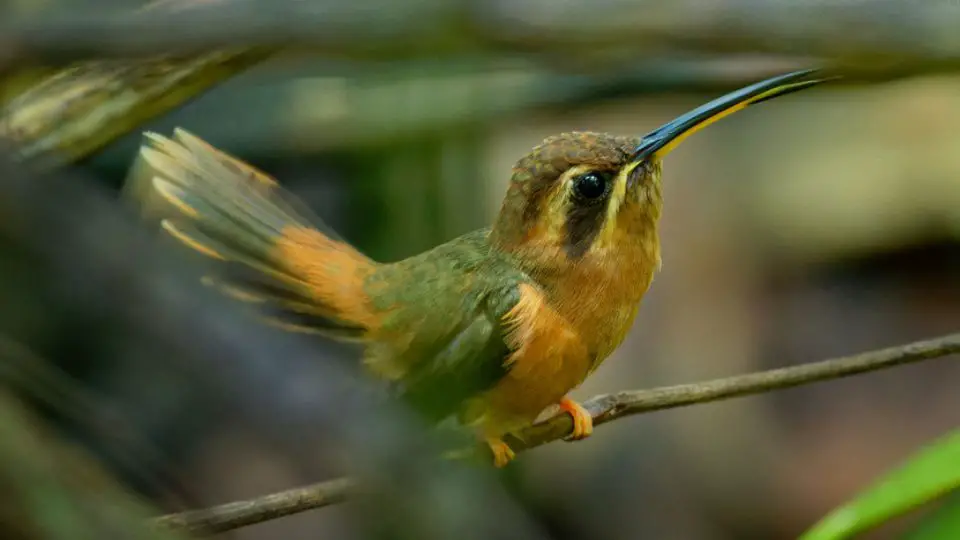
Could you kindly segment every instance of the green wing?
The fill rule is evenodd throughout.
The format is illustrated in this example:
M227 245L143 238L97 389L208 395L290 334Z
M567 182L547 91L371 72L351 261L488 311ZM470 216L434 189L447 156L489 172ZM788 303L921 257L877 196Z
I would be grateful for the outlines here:
M506 360L512 351L505 341L504 315L521 299L516 285L488 293L479 304L474 313L452 332L438 341L435 349L410 366L397 386L401 397L432 419L440 420L458 411L464 401L490 388L508 373L509 369Z

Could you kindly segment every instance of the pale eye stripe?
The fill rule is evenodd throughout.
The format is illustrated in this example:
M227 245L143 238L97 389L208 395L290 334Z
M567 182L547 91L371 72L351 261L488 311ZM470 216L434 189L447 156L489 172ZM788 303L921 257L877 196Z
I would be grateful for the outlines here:
M607 243L611 242L616 228L616 219L622 206L626 200L626 188L629 175L640 165L640 161L628 164L621 169L615 177L615 183L612 191L611 198L607 206L607 212L601 233L601 239Z
M564 172L550 197L548 222L550 238L555 241L559 241L564 238L569 212L573 203L573 181L578 176L596 168L588 165L579 165L570 168Z

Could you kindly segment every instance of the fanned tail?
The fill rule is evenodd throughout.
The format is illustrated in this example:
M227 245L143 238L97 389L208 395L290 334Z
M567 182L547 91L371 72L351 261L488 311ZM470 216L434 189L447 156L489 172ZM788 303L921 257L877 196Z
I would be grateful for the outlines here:
M187 247L217 261L215 274L204 277L203 281L235 299L254 306L266 321L292 331L319 333L341 339L361 339L372 321L362 287L363 280L374 268L374 263L341 239L301 203L264 173L222 152L183 130L177 129L171 139L150 132L125 187L126 194L148 219L159 219L162 230Z

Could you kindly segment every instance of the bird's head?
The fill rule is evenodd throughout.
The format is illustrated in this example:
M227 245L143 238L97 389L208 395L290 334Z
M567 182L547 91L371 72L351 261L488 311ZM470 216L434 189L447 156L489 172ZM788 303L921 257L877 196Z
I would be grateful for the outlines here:
M814 70L805 70L773 77L737 90L703 105L642 136L620 136L589 132L565 133L549 137L516 163L509 188L491 235L493 245L518 256L529 264L538 267L548 263L576 264L593 259L606 260L624 246L624 242L648 241L651 234L656 235L656 225L661 213L661 175L663 158L690 135L724 117L757 103L810 87L827 79L810 77Z

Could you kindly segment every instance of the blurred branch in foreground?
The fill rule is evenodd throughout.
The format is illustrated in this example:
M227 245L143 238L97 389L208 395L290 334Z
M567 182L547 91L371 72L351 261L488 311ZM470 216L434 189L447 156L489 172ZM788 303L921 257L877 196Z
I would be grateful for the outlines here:
M133 61L98 60L83 62L46 77L0 109L0 137L15 141L20 158L56 163L81 159L149 120L173 109L236 74L270 57L274 49L249 47L207 51L196 55L172 56L166 51L157 51L159 56ZM185 10L194 3L187 0L158 0L119 18L124 21L144 21L149 24L157 17ZM4 41L4 32L0 30L0 42Z
M376 505L368 524L396 525L417 538L539 538L537 528L506 497L485 471L438 459L438 440L407 411L387 406L380 393L339 363L317 361L316 352L299 337L272 330L237 312L198 283L188 261L158 247L115 202L96 192L85 179L66 170L36 176L7 158L0 160L0 257L4 261L0 283L0 333L37 354L65 365L77 350L94 351L101 362L115 362L158 371L221 401L234 422L249 423L249 430L266 436L291 453L312 443L345 458L343 466L370 488L360 502ZM450 504L451 499L470 504ZM499 519L487 519L492 511Z
M840 64L867 77L904 75L932 71L954 70L960 67L960 41L952 37L960 22L960 9L952 2L909 3L887 0L856 2L785 2L766 0L704 2L696 0L679 0L667 3L619 0L565 2L562 9L545 0L478 3L429 0L345 2L326 0L316 2L225 0L199 3L177 12L164 11L148 18L95 16L87 14L27 21L8 21L0 27L8 64L25 60L60 63L91 57L113 57L196 52L232 46L304 47L323 54L356 58L392 59L415 56L446 56L479 51L528 53L555 58L558 66L623 67L644 58L659 58L678 53L728 54L733 53L769 54L813 58Z
M39 423L20 402L0 389L0 509L0 537L7 539L42 540L66 540L108 538L128 538L142 540L171 540L180 536L168 531L157 530L144 526L144 517L153 511L142 500L125 490L100 468L97 463L74 448L60 444L53 435L41 429ZM3 344L0 354L0 362L6 362L10 349Z
M62 63L99 58L68 67L37 85L4 107L0 136L15 140L23 158L59 163L81 159L151 119L169 111L285 48L306 47L315 54L356 59L443 57L462 63L485 50L487 79L514 78L519 66L528 77L520 82L531 88L549 88L552 94L573 95L587 83L541 69L552 65L566 72L590 70L594 87L641 90L672 87L737 86L771 72L819 63L844 72L843 82L872 81L960 68L960 45L937 30L960 25L960 11L934 3L913 6L910 18L899 17L898 4L882 1L856 3L822 2L814 6L767 1L721 2L690 9L696 2L680 1L657 7L647 2L603 1L610 9L583 2L569 3L547 20L534 19L530 14L553 9L535 0L479 6L431 1L345 3L332 0L317 3L226 0L210 1L164 0L127 13L82 13L48 18L0 22L0 45L6 47L0 70L30 62ZM686 71L680 75L663 60L690 51L702 55L701 62L726 58L725 65L690 70L690 56L675 58ZM536 61L520 66L507 62L496 69L497 54L513 52ZM330 133L356 132L363 123L345 120L346 128L330 129ZM526 87L503 93L502 101L530 93ZM857 32L850 32L849 20L856 20ZM380 97L390 88L373 88ZM527 96L519 104L537 105ZM370 138L353 134L351 140Z
M269 51L256 49L233 51L215 51L192 57L165 57L132 62L113 61L87 62L52 75L10 102L0 113L0 138L8 138L15 142L21 159L56 163L81 159L151 119L169 111L234 75L268 57Z
M850 376L877 370L960 353L960 333L835 359L702 382L644 390L626 391L597 396L584 402L583 406L591 413L595 425L638 414L749 395ZM196 534L213 534L345 501L357 488L351 479L343 478L247 500L157 518L153 521L159 525ZM562 413L523 431L508 443L517 451L529 449L564 438L572 432L573 424L569 414Z

